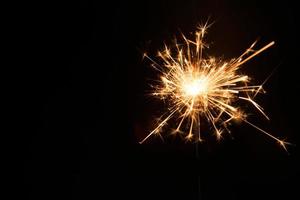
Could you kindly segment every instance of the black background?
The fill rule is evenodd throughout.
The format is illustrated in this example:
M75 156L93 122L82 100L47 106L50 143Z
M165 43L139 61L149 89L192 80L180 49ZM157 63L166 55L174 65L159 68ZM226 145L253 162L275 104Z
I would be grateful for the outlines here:
M226 58L238 57L253 41L259 39L258 47L274 40L276 45L246 64L243 69L245 73L255 77L254 82L260 83L280 64L278 68L265 86L268 93L257 99L263 105L272 120L268 122L261 117L248 117L254 122L278 137L297 144L297 109L299 87L298 80L298 45L297 14L296 4L290 1L242 1L231 1L219 0L203 1L199 0L171 1L148 0L146 1L114 1L110 2L92 1L52 2L32 5L23 19L24 25L21 36L22 43L20 51L26 52L26 66L21 71L25 78L20 86L24 92L21 96L22 113L18 116L24 123L24 131L21 135L23 171L22 197L32 199L231 199L295 199L298 194L299 169L296 146L288 146L289 155L274 141L256 130L244 124L232 127L234 140L226 137L222 142L209 141L199 146L199 156L196 158L195 145L168 138L163 142L158 138L150 138L144 145L139 145L138 141L148 134L155 118L163 109L162 105L145 95L149 83L148 78L155 78L155 73L149 66L149 62L141 60L144 50L153 53L162 48L164 42L169 43L174 36L179 36L180 31L188 35L195 30L196 25L209 19L215 24L210 28L207 39L211 46L209 53Z

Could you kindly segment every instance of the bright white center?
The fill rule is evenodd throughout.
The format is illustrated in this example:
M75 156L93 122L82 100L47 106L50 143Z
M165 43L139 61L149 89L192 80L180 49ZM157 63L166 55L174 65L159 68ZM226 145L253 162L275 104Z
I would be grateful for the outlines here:
M183 85L183 89L186 95L189 96L195 96L202 95L206 93L208 88L207 81L203 78L199 78L197 79L192 79L188 81Z

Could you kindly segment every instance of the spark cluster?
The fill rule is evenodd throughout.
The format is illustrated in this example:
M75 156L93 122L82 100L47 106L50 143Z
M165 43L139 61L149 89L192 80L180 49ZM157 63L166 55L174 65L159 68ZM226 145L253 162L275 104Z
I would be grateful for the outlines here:
M172 133L183 135L186 140L203 141L201 133L201 124L209 126L218 140L222 138L222 134L231 131L227 128L232 121L242 121L246 123L275 140L285 149L288 143L281 140L255 125L247 120L247 114L243 108L245 104L250 104L257 110L267 119L269 120L262 107L255 101L255 97L260 93L264 93L263 85L265 81L259 85L252 85L250 76L244 75L241 71L241 67L248 61L264 51L274 45L273 41L257 50L254 49L256 41L238 57L227 61L212 56L206 55L204 51L208 46L204 40L209 25L205 24L204 26L199 26L194 34L194 39L189 39L182 34L181 42L176 40L172 48L165 45L164 49L158 52L159 63L145 54L143 55L151 61L151 66L158 72L159 76L154 85L152 95L166 102L166 112L162 115L160 120L157 125L140 143L144 142L152 135L156 134L160 135L163 127L167 125L170 119L175 119L176 124Z

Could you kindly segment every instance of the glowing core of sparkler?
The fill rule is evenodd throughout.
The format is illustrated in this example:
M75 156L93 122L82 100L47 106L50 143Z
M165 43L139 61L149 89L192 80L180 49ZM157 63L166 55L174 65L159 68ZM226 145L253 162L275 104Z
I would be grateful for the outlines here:
M190 77L192 78L186 78L182 86L183 87L183 91L185 95L194 97L199 96L204 96L208 91L208 83L204 77L194 77L196 78Z
M166 46L164 50L158 52L158 56L163 62L158 63L144 53L145 57L152 61L152 65L161 75L158 84L154 85L154 90L153 95L162 99L167 102L168 108L166 113L161 116L161 120L154 130L143 139L140 143L144 143L152 134L160 134L161 130L171 118L176 118L178 121L175 133L183 134L187 140L195 139L202 141L200 130L200 122L206 121L214 130L215 134L219 140L223 132L228 131L228 125L231 121L236 120L245 122L276 141L286 150L285 144L290 144L281 140L253 124L246 119L247 115L242 109L241 105L235 102L242 101L252 104L266 119L269 119L261 106L257 104L254 100L258 93L264 92L262 87L266 80L260 85L251 85L250 78L246 75L241 74L240 69L242 65L257 55L274 45L273 41L258 50L254 50L255 42L241 55L228 61L224 61L219 58L203 55L203 49L207 46L203 39L208 26L206 24L198 29L195 33L195 40L188 39L183 35L183 43L175 42L175 47L172 49Z

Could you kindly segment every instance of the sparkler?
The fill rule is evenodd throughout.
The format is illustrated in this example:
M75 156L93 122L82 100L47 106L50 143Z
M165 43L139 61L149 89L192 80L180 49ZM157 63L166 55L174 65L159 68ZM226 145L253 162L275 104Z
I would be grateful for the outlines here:
M254 99L260 93L264 93L263 85L266 81L259 85L252 85L250 77L241 73L240 70L243 64L274 45L274 41L257 50L254 49L256 41L243 53L237 58L232 59L228 61L223 61L222 59L204 55L204 49L208 47L204 40L208 26L207 23L203 26L199 26L194 35L195 39L191 40L182 34L182 43L175 41L174 49L165 45L164 50L158 52L158 56L162 62L158 63L146 54L143 55L152 62L153 68L159 72L160 78L153 87L155 91L151 94L166 102L167 108L167 112L161 116L161 120L158 124L140 143L144 143L151 135L160 135L162 128L167 125L169 119L175 119L176 123L176 127L173 133L183 135L187 141L195 140L198 141L203 141L201 134L200 125L205 123L211 127L218 140L221 139L223 132L230 132L228 125L234 121L242 121L258 130L276 141L286 150L286 146L287 142L281 140L247 120L247 114L243 111L241 102L250 104L262 114L265 118L269 120L263 109Z

